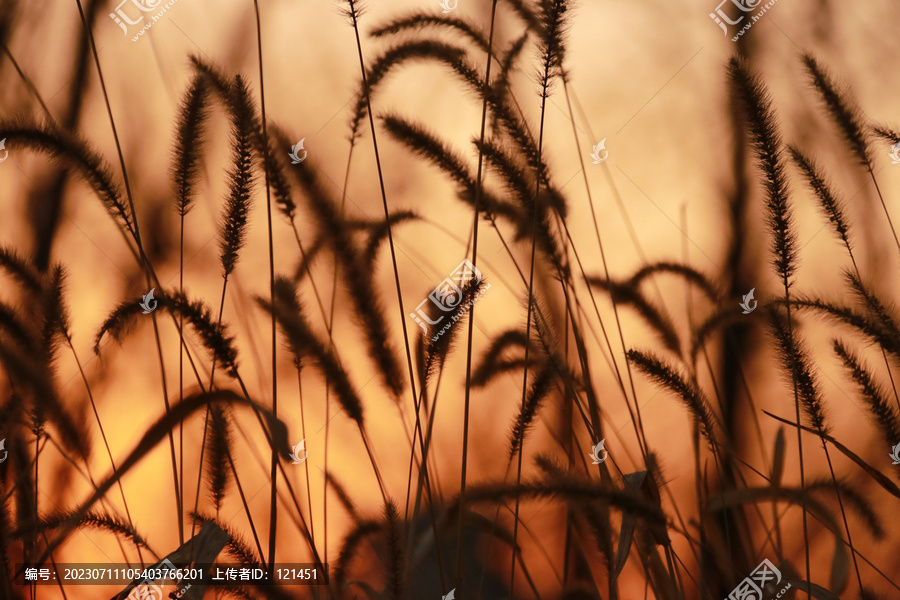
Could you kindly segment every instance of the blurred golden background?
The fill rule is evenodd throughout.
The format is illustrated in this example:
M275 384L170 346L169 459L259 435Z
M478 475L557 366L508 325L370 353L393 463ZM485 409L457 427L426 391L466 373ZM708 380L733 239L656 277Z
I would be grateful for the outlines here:
M894 2L839 3L831 0L778 1L736 44L710 19L715 0L636 3L582 0L570 8L565 64L577 139L562 84L555 84L546 107L542 147L554 184L568 200L570 234L588 275L604 276L586 190L591 193L610 277L622 280L653 261L685 262L720 282L733 305L752 287L761 304L783 292L769 262L761 187L734 129L724 65L735 53L747 58L772 93L783 137L815 156L847 203L860 268L884 297L895 296L897 259L872 183L827 118L804 73L800 53L811 52L837 76L870 122L897 123L894 90L900 90L900 73L892 65L898 7ZM113 307L148 293L142 273L103 207L71 170L54 225L51 184L61 164L8 143L8 159L0 164L0 241L28 258L65 264L73 346L83 364L113 458L127 456L148 426L163 414L161 371L152 327L144 322L120 344L106 339L99 357L93 354L94 337ZM164 286L178 287L179 231L171 175L179 102L192 77L191 54L245 79L258 106L260 89L255 7L251 0L179 0L136 42L111 19L116 2L84 0L148 256ZM354 151L346 190L349 126L361 76L354 32L336 1L264 0L259 4L266 116L308 151L308 159L351 218L384 218L368 122ZM84 30L77 2L4 2L0 69L0 115L4 122L46 121L41 101L56 121L89 141L122 182L113 130L95 64L81 52ZM407 314L469 254L472 212L445 175L377 130L387 201L391 211L414 210L422 220L397 226L393 232L404 305ZM359 513L375 518L384 511L359 431L333 399L326 415L324 379L311 368L303 372L303 430L296 372L279 335L278 374L279 416L287 425L291 445L305 438L308 458L304 467L286 466L303 502L308 481L312 507L303 507L322 543L326 421L330 420L327 467L345 487ZM371 96L374 115L397 113L437 134L475 169L482 103L445 67L424 61L399 68ZM272 405L270 318L252 299L269 293L265 185L258 176L245 247L229 284L223 317L237 341L242 376L257 402ZM408 392L397 409L366 353L351 305L338 293L333 334L336 348L364 402L368 433L389 494L403 507L406 497L413 415ZM216 238L230 167L228 118L218 106L210 116L196 204L186 218L184 283L190 294L217 309L222 286ZM790 382L776 369L762 324L743 336L742 364L757 412L745 404L734 417L742 460L767 473L778 424L760 410L794 420ZM892 479L889 452L829 347L833 325L805 314L799 319L812 351L835 437ZM646 439L659 458L669 491L688 521L697 518L691 416L668 394L634 373ZM521 369L471 396L468 482L507 480L509 430L521 401ZM165 439L122 480L134 524L161 557L180 545L169 443ZM801 258L794 290L846 303L850 298L839 272L849 263L801 177L790 175ZM477 304L473 343L475 363L496 333L525 323L525 291L498 235L482 220L477 265L492 287ZM449 499L459 491L466 363L464 334L442 374L433 445L433 483ZM595 318L587 316L594 382L601 394L607 451L623 473L644 469L627 408L617 390ZM551 567L564 547L563 507L541 499L523 504L523 560L533 565L537 589L550 598L562 589ZM235 464L265 549L269 504L269 450L256 422L238 411ZM37 503L42 514L71 509L88 497L94 486L72 469L64 448L46 448L42 454ZM98 480L111 470L72 352L60 352L55 368L58 393L83 415L93 439L90 472ZM410 12L442 13L438 0L368 1L360 23L363 57L372 62L391 42L366 35L373 28ZM113 536L89 529L72 537L53 555L57 562L121 562L123 549ZM685 334L707 308L677 280L660 276L648 290ZM540 122L539 49L529 43L511 82L531 130ZM391 342L404 354L390 252L381 248L373 274L389 319ZM860 529L855 542L891 578L900 573L899 534L891 529L878 543ZM876 175L890 212L899 215L900 169L889 162L890 143L873 142ZM293 232L279 213L273 215L275 274L293 275L300 260ZM203 419L197 413L184 424L185 498L193 507ZM829 532L814 522L809 533L813 581L827 581L834 544ZM555 447L552 404L527 438L523 470L534 473L531 457ZM278 561L312 560L288 514L279 519ZM160 320L168 396L178 399L178 331ZM627 347L657 349L658 340L633 311L619 307ZM350 523L341 505L328 495L328 559L334 559ZM803 543L798 510L784 515L785 553L802 573ZM495 44L507 48L525 29L509 5L500 1ZM487 33L492 5L485 0L460 0L453 14ZM239 497L232 488L218 515L242 533L250 529ZM620 585L622 599L646 597L639 564L627 564ZM327 307L332 291L333 260L320 257L311 272ZM549 271L539 271L535 291L561 315L559 287ZM805 439L807 475L829 473L817 440ZM867 498L888 524L897 503L883 491L866 487ZM483 70L485 54L462 36L435 29L434 37L468 46L470 62ZM796 432L789 428L785 480L797 480ZM700 577L695 557L682 537L672 545L694 578ZM303 244L312 243L317 226L300 210L297 223ZM834 470L862 486L852 462L837 454ZM524 239L511 247L526 276L531 245ZM867 565L864 583L890 597L893 591ZM509 563L507 547L480 560L502 570ZM596 294L607 327L615 318L608 295ZM66 598L97 598L97 591L85 586L66 589ZM308 280L300 287L310 315L319 315ZM604 139L609 158L592 165L591 147ZM737 263L727 253L736 234L747 240ZM0 276L0 297L17 298L12 278ZM746 198L745 212L736 222L729 213L738 195ZM196 340L190 346L207 371L210 361ZM37 598L62 598L57 588L39 587ZM119 494L109 492L106 506L122 511ZM756 522L758 549L766 539L764 523ZM593 442L583 435L576 443L587 455ZM624 366L620 345L614 338L615 359ZM516 595L534 597L524 583ZM709 371L697 375L711 389ZM201 509L212 506L201 490ZM411 336L419 329L407 316Z

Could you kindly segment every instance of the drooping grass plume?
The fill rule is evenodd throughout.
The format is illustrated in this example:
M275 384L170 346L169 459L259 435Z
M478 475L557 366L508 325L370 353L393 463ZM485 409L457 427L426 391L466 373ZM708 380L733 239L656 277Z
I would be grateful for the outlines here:
M258 153L266 173L269 186L275 199L275 203L279 210L289 221L293 225L297 208L292 196L292 192L285 173L286 159L280 154L278 146L279 137L267 130L264 136L261 126L257 122L255 141ZM281 131L276 125L270 124L267 129Z
M525 403L517 415L508 436L509 444L508 459L512 460L520 449L527 432L531 428L544 400L553 392L558 370L547 360L544 365L531 380Z
M885 305L878 296L865 284L855 272L845 271L844 276L845 281L849 284L850 289L872 316L874 316L887 333L894 338L900 340L900 328L898 325L895 310L891 307Z
M517 201L520 208L519 218L516 224L517 229L516 240L527 239L535 235L541 248L550 260L555 269L562 272L565 277L567 269L562 257L563 252L558 241L552 232L551 220L554 215L564 220L569 212L565 201L558 191L550 187L545 174L542 189L537 196L537 206L535 206L535 182L506 150L493 140L486 140L483 144L476 140L475 144L484 158L489 168L501 177L507 189ZM532 215L536 210L538 214L536 231Z
M369 65L366 75L366 81L367 89L362 89L362 83L358 91L350 127L351 134L350 138L352 143L361 136L360 128L368 113L368 104L375 90L392 70L407 62L415 60L432 59L444 62L452 66L460 67L459 72L463 73L464 77L474 80L478 86L479 78L476 72L463 63L465 53L462 49L448 44L431 40L417 40L399 44L388 49Z
M128 523L115 515L91 511L80 516L75 522L78 527L98 529L129 540L137 546L150 549L144 537ZM20 539L26 538L37 532L56 529L74 517L74 511L65 511L52 515L44 516L36 528L21 529L13 533L14 537Z
M773 310L770 314L770 322L779 360L783 370L788 374L795 385L802 407L814 429L820 433L829 433L830 428L828 423L820 388L813 374L811 357L802 340L799 336L791 327L783 315Z
M475 282L474 280L469 282L461 288L458 300L451 310L446 312L439 308L432 302L428 302L428 322L435 322L427 333L420 334L417 346L417 352L420 382L423 389L428 387L428 383L443 365L456 340L463 330L461 324L469 315L470 310L486 287L484 280Z
M483 52L488 52L488 41L481 32L471 23L463 19L447 15L437 15L425 13L413 13L406 16L398 17L381 26L376 28L369 33L372 37L380 38L407 32L416 33L433 29L446 29L464 36L473 42Z
M215 405L210 408L206 439L205 458L204 469L210 496L213 501L216 512L218 515L231 478L231 473L229 466L233 443L233 435L231 429L230 418L225 408L219 405Z
M645 498L631 491L618 489L591 481L575 480L572 476L551 481L525 481L519 484L483 484L471 486L466 491L466 506L477 503L493 503L504 502L516 497L529 497L537 499L563 499L569 501L601 502L626 513L634 514L650 525L663 525L667 522L665 514Z
M647 300L637 287L628 282L619 282L608 280L598 277L588 277L588 283L592 286L606 290L609 294L612 301L619 304L632 307L655 332L668 350L677 355L680 351L680 341L673 322L662 310Z
M501 177L506 188L518 199L518 203L528 210L523 212L523 216L531 216L534 206L534 180L517 161L517 157L512 153L507 151L499 140L486 139L483 143L477 139L472 141L477 149L481 152L489 167ZM538 197L538 208L541 220L548 220L551 207L560 218L566 219L568 210L564 198L555 190L542 190L543 196ZM524 233L520 233L520 237L524 237Z
M294 280L299 283L311 273L312 265L315 260L322 254L330 244L325 237L321 235L313 239L312 243L305 248L304 254L300 259L294 271Z
M354 521L359 521L359 516L358 511L352 500L350 495L347 491L342 483L331 473L326 473L325 476L329 487L336 495L340 503Z
M284 159L279 157L278 144L282 144L281 138L274 133L280 130L273 124L268 125L265 132L258 111L244 84L245 91L236 90L234 83L220 69L193 54L190 58L197 75L205 77L210 89L215 92L228 110L232 122L239 120L245 123L249 120L249 129L252 133L250 137L254 153L262 165L268 185L274 196L276 205L292 224L297 209L284 170Z
M210 308L201 300L190 300L180 291L171 294L157 288L155 296L159 308L168 310L177 316L181 316L192 326L199 336L204 346L215 358L215 362L226 370L233 377L237 375L237 351L234 345L234 338L228 334L227 326L218 322L213 316ZM118 341L133 328L143 312L138 300L134 299L123 303L116 307L106 320L95 337L94 352L99 354L101 341L106 334Z
M811 481L808 489L803 490L799 488L784 486L747 487L740 489L732 489L708 498L706 508L715 510L728 506L756 503L765 500L774 500L796 505L803 505L821 524L834 533L840 535L840 526L831 511L811 492L832 492L836 489L843 495L850 487L838 480L837 488L831 478ZM879 521L861 496L850 491L848 497L853 497L849 505L858 511L874 536L879 537L883 532Z
M288 171L290 177L294 177L306 196L306 205L318 231L325 237L341 265L340 274L345 284L349 298L353 304L354 314L364 338L370 357L379 366L379 377L396 398L404 389L404 377L394 345L390 340L389 331L380 295L375 284L372 265L363 263L338 207L317 174L312 159L309 158L300 165Z
M875 135L893 145L899 143L900 143L900 132L892 128L885 126L876 126L872 128Z
M731 58L728 69L734 101L743 105L750 134L750 140L762 173L766 196L766 208L767 220L772 236L771 247L773 254L773 262L779 277L788 289L791 283L791 276L795 272L798 254L796 234L789 204L789 193L782 153L781 137L778 131L771 97L759 77L751 72L747 64L736 58Z
M850 229L843 212L843 202L838 199L831 186L827 181L824 174L811 159L804 154L800 149L792 145L789 149L795 163L799 167L807 182L819 201L819 205L829 219L835 232L853 256L849 236Z
M422 218L414 211L405 210L393 212L388 220L379 220L367 225L369 237L362 255L363 261L367 264L375 264L377 260L377 254L381 246L388 237L388 230L394 228L398 225L410 222L418 221Z
M554 369L558 377L569 386L570 391L575 387L573 383L576 379L568 366L566 358L562 350L562 344L553 326L548 320L547 316L550 312L550 307L540 298L534 298L535 307L531 314L532 326L532 335L537 344L541 357L546 360Z
M461 159L449 149L435 136L422 127L396 115L382 115L381 119L384 127L393 138L415 154L431 162L454 180L462 189L461 199L474 207L477 184L475 178ZM520 221L519 211L509 203L499 199L489 192L482 190L479 200L480 209L488 220L494 215L504 217L515 223Z
M227 76L220 68L206 61L197 55L190 55L190 59L193 69L199 74L203 74L214 91L219 95L220 99L227 107L232 108L229 103L230 93L232 86L232 79Z
M511 91L508 86L491 87L486 90L487 100L492 116L508 138L510 146L516 149L517 153L522 155L532 171L539 173L542 183L548 183L549 168L538 150L538 144L528 127L526 122L513 111Z
M510 373L519 372L525 367L524 353L518 352L525 349L525 332L517 328L507 330L494 337L472 374L471 382L473 387L485 387L502 376ZM528 360L528 370L548 368L553 372L556 379L562 382L571 390L584 388L584 384L577 375L568 368L565 357L561 353L558 339L547 322L545 316L549 309L537 302L539 308L532 313L532 342ZM510 356L509 350L516 350Z
M791 306L796 309L809 310L832 319L849 327L873 341L886 351L900 358L900 340L889 334L878 324L850 308L840 306L820 299L804 296L799 296L791 300Z
M548 169L537 151L537 144L524 121L514 112L508 86L485 87L483 78L465 59L465 51L459 47L429 40L417 40L397 45L387 50L373 62L367 74L368 91L370 97L391 71L400 67L410 60L429 60L436 61L450 68L479 100L486 101L491 113L491 119L500 124L510 139L512 144L526 159L528 165L537 170L546 178ZM355 140L359 134L359 128L366 115L365 90L358 91L355 114L351 122L351 140Z
M633 349L629 349L626 355L627 359L643 373L658 384L675 394L689 412L713 451L715 452L718 445L715 435L714 417L708 402L696 383L688 381L683 375L651 354Z
M36 293L40 292L43 288L41 276L28 261L18 254L15 249L4 246L0 246L0 269L3 269L17 281L22 284L29 292Z
M355 219L344 217L342 224L348 229L356 230L353 234L367 236L361 258L363 264L375 264L380 247L388 238L388 228L394 228L398 225L421 220L420 215L413 211L395 211L390 217L389 222L382 219ZM294 279L299 282L308 275L313 263L322 253L329 241L322 235L317 235L305 250L295 270Z
M838 128L848 145L851 152L861 164L870 170L872 164L870 152L868 146L868 133L859 110L851 100L841 91L825 68L809 53L804 53L801 58L810 78L811 83L825 105L828 115Z
M182 99L177 123L172 172L173 187L178 213L184 217L192 207L200 173L200 167L209 109L209 86L207 77L202 73L198 73L193 79Z
M833 480L829 478L823 478L809 482L807 488L810 493L822 492L827 494L834 491L840 493L842 499L863 521L873 536L880 539L884 537L885 533L881 518L877 514L870 501L848 480L840 478Z
M497 75L492 83L491 83L495 97L506 97L510 92L510 77L521 54L524 49L529 38L529 34L525 33L515 40L505 52L501 61Z
M403 523L394 502L389 500L385 506L385 529L388 552L387 564L388 582L387 589L389 597L393 600L405 600L407 575L405 565L405 553L403 529Z
M19 347L21 351L36 355L40 350L38 342L38 335L36 331L26 323L22 316L13 308L0 300L0 332L13 344Z
M52 369L45 359L38 343L33 346L38 350L34 355L26 354L20 346L12 344L0 337L0 362L16 393L12 396L19 405L17 410L14 404L8 406L10 416L21 410L22 416L28 414L34 418L51 420L58 432L61 440L70 452L81 458L87 458L91 451L90 437L86 429L83 406L73 408L67 406L56 390ZM25 405L25 400L30 400L29 405Z
M505 99L515 100L511 87L511 76L530 36L527 31L513 42L503 55L500 61L498 72L491 84L488 97L495 102ZM494 136L499 136L502 132L502 125L498 114L493 109L490 115L491 130Z
M91 149L87 142L74 134L30 124L5 122L0 124L0 133L6 140L6 146L9 150L20 144L24 147L50 156L63 161L76 168L104 205L109 215L134 236L133 218L127 205L122 196L111 172L100 156Z
M229 175L229 194L220 229L220 245L223 274L226 278L232 273L243 245L254 181L253 168L253 140L256 133L254 125L254 113L249 92L243 79L239 75L235 77L229 97L232 113L232 142L233 162Z
M689 266L677 263L663 261L645 265L635 272L629 280L630 285L635 287L640 286L643 281L657 274L670 274L678 276L686 282L696 287L711 301L718 302L721 297L721 293L716 284L705 274Z
M900 442L900 414L894 406L889 403L882 386L878 383L870 369L844 342L835 338L832 342L834 352L841 360L849 377L854 380L867 407L886 442L892 446Z
M344 368L326 344L317 337L304 315L304 309L293 285L288 279L279 276L275 283L275 302L273 306L268 300L258 297L256 302L267 311L274 314L292 350L298 358L308 356L314 359L332 386L346 414L362 428L364 422L362 403Z
M875 175L869 143L869 129L865 124L861 112L851 100L836 85L827 71L809 54L803 54L803 61L813 85L825 105L828 115L836 125L849 146L852 153L870 176L881 204L884 215L898 251L900 253L900 242L889 211Z
M523 364L521 359L503 359L502 354L511 348L524 348L525 342L525 333L520 329L508 329L492 338L489 346L482 355L480 363L473 372L471 379L473 387L484 387L499 375L508 371L512 370L516 367L521 368ZM534 364L537 365L537 359Z
M42 331L42 347L47 364L52 368L55 361L56 353L59 343L70 339L70 319L69 312L64 300L65 296L64 286L67 274L65 268L61 265L57 264L52 267L48 277L44 292L41 296L41 310L43 318Z

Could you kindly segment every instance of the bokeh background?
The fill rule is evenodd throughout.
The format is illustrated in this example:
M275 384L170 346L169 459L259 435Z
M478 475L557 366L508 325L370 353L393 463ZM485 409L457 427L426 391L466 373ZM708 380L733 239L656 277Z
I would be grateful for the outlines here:
M715 0L626 2L582 0L571 11L565 64L576 114L570 115L561 86L555 87L545 112L544 149L555 183L569 200L571 235L590 274L603 274L586 189L590 189L611 275L624 278L649 261L684 261L723 283L736 302L752 287L761 302L780 291L767 255L760 188L733 128L724 68L731 55L742 54L762 74L773 95L784 137L815 155L844 196L855 229L860 267L887 298L895 295L897 260L871 184L823 113L801 68L800 52L810 51L839 76L866 117L876 124L898 122L897 3L888 1L781 0L736 44L710 19ZM60 207L51 206L49 187L62 168L41 155L9 148L9 157L0 166L0 240L29 258L65 264L74 346L83 362L115 458L127 455L147 425L163 413L160 370L151 326L142 326L122 344L105 344L99 358L92 353L94 335L114 305L146 293L143 276L103 208L82 183L70 177ZM258 103L260 87L255 16L252 0L179 0L135 43L107 16L117 8L111 0L81 0L88 15L147 250L162 282L178 282L178 227L170 176L178 104L191 76L190 54L245 76ZM350 216L376 218L383 214L369 127L355 151L347 189L342 190L347 163L348 125L360 75L354 35L337 2L322 0L263 0L260 5L267 116L304 147ZM97 71L81 50L84 30L77 1L27 2L3 0L0 69L0 118L45 121L38 96L54 118L90 141L121 181L115 142ZM416 210L423 218L394 231L404 306L414 308L465 256L473 217L445 176L379 132L387 198L391 211ZM482 104L444 68L414 63L393 74L372 99L375 114L395 112L425 124L473 164ZM376 516L382 509L372 471L355 427L334 404L326 415L323 380L311 372L303 381L312 519L319 537L323 531L324 423L331 419L327 467L345 486L360 512ZM242 374L262 404L272 402L268 320L251 299L269 291L265 195L262 184L254 195L247 244L229 287L224 316L239 342ZM334 333L336 344L365 402L372 445L391 494L404 499L409 457L409 406L401 414L374 376L348 303L338 301ZM199 201L186 220L184 281L191 293L217 306L221 287L216 229L226 191L229 122L219 109L210 121ZM813 350L836 437L890 476L890 458L828 347L831 325L805 317L803 330ZM695 505L690 418L671 397L636 378L647 438L661 457L671 492L689 515ZM506 476L508 432L520 400L521 375L512 375L472 398L469 481L499 480ZM164 441L123 480L135 524L162 555L179 545L168 445ZM810 193L791 173L801 253L796 289L836 300L847 300L840 272L847 261ZM524 321L524 291L497 235L483 222L478 265L493 286L478 304L474 343L477 356L493 334ZM439 487L448 498L458 489L465 361L458 356L445 368L433 450ZM776 372L761 324L743 337L742 362L756 407L792 419L790 388ZM627 410L617 394L600 339L589 336L599 387L611 398L604 405L608 452L625 473L642 468ZM268 454L255 422L239 418L237 463L251 509L265 525L268 508ZM61 447L43 453L38 503L42 511L66 510L90 494L91 485L71 469ZM441 12L437 0L369 0L361 24L363 54L370 60L389 44L365 35L371 28L411 11ZM121 561L121 547L111 535L89 531L76 535L55 554L58 562ZM734 416L746 440L745 460L763 470L778 426L748 409ZM561 544L560 506L538 502L525 505L522 517L551 558ZM303 438L295 372L285 351L279 359L279 410L294 443ZM536 49L530 45L513 81L518 99L532 128L539 122ZM651 295L680 323L704 310L677 281L659 278ZM389 253L384 248L374 268L398 349L403 345ZM900 215L900 166L891 165L888 144L874 152L878 179L892 214ZM60 393L83 411L87 393L71 354L62 352L56 367ZM275 272L293 274L299 259L292 230L275 214ZM860 534L859 546L886 573L900 573L896 530L878 544ZM198 463L202 416L185 426L188 499L193 497ZM308 554L288 517L280 521L279 561L307 561ZM833 545L828 531L812 526L813 579L826 577ZM652 348L659 343L632 313L620 309L628 346ZM459 0L455 15L486 29L491 14L488 0ZM523 23L500 1L497 37L503 48L522 34ZM539 551L526 548L524 558L536 562L539 589L552 596L559 586ZM329 553L334 553L349 521L329 497ZM553 447L550 424L540 421L529 438L525 458ZM248 527L238 496L231 493L219 515L241 531ZM804 546L795 511L785 516L786 546L798 558ZM312 272L325 298L330 298L332 263L321 259ZM624 574L623 598L643 594L639 570L629 565ZM91 472L106 475L109 463L95 427ZM886 520L896 508L896 500L874 489L870 500ZM825 473L824 456L807 440L808 472ZM177 352L165 355L170 397L177 386ZM592 165L588 153L603 138L610 156L603 164ZM738 261L726 255L735 234L748 240ZM160 330L164 348L177 348L177 332L165 325ZM787 478L796 478L796 447L789 445ZM95 598L96 589L67 589L67 598ZM745 213L735 220L730 209L739 195L746 199ZM854 480L849 461L838 455L835 469ZM527 267L528 243L513 245L516 258ZM691 570L697 565L680 539L675 546ZM11 280L0 277L0 296L15 298ZM558 296L551 278L538 281L540 292ZM612 322L611 303L600 295L600 313ZM300 237L309 240L313 227L300 215ZM307 478L298 466L294 486L303 491ZM39 598L59 598L57 589L39 588ZM469 57L481 66L484 55L473 47ZM758 421L765 446L754 444ZM121 509L116 494L110 494L109 505ZM871 586L888 591L873 574Z

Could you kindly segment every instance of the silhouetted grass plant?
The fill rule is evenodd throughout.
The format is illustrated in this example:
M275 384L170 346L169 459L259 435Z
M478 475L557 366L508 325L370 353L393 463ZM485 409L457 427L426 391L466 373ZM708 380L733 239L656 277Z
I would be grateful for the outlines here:
M601 261L593 264L568 229L574 208L555 181L545 146L547 102L562 90L572 111L566 57L567 21L577 8L566 0L492 2L489 27L448 15L415 12L370 26L358 1L344 0L340 8L355 37L360 81L350 113L345 191L355 151L371 138L383 215L363 219L350 216L320 174L316 156L292 166L283 158L291 136L266 115L260 7L256 7L260 89L199 57L192 57L174 128L171 217L179 220L179 286L163 285L145 247L120 145L120 175L76 132L19 120L0 123L8 149L47 155L77 172L118 229L135 263L135 279L155 288L159 311L147 317L131 289L101 324L94 338L94 353L107 357L110 338L129 356L129 335L152 323L166 412L144 428L125 457L113 456L89 378L74 348L65 285L67 264L42 265L14 248L0 245L0 274L10 282L0 300L0 362L4 367L0 424L11 459L0 468L0 581L3 597L25 598L12 584L19 562L50 564L78 531L95 528L116 538L124 561L169 558L183 567L207 553L211 530L228 537L219 558L256 566L305 561L330 570L327 588L233 586L222 594L243 598L429 598L455 591L462 600L537 597L629 599L635 597L717 599L727 595L764 558L770 558L799 595L827 600L900 592L890 567L871 557L887 532L872 493L881 490L900 499L900 489L883 471L888 447L900 444L900 400L892 376L900 358L900 326L891 300L857 264L854 249L867 243L849 216L843 196L805 149L782 142L774 98L748 61L734 57L726 67L731 106L745 130L759 180L764 239L779 287L752 316L741 315L723 279L670 259L640 265L630 276L611 275L609 251L594 224ZM450 329L423 333L407 321L410 289L404 298L395 234L402 225L428 222L429 206L395 208L384 183L385 172L398 168L377 145L383 139L443 172L473 219L464 255L478 265L480 236L494 236L514 266L521 323L496 332L481 318L490 340L475 348L476 301L493 276L461 286L457 305L447 313L432 305L428 321L443 316ZM466 152L454 148L426 125L380 108L378 91L405 65L441 64L483 110ZM217 230L222 288L218 303L195 296L185 273L185 236L206 197L204 181L211 121L219 110L230 123L228 171ZM226 300L229 281L239 277L254 204L265 192L270 289L249 291L257 317L271 323L272 365L259 376L271 391L247 385L240 370L247 347ZM840 280L854 305L848 306L796 289L801 266L790 165L809 188L850 261ZM757 411L753 399L721 386L714 347L737 322L769 332L760 343L793 392L772 400L773 412ZM181 548L158 549L129 508L121 479L168 437ZM858 441L842 442L834 432L817 349L801 331L821 316L835 329L830 346L885 445L876 465ZM407 489L394 489L371 437L370 397L333 331L338 313L349 313L379 390L400 413L394 444L409 444ZM887 126L872 126L818 60L806 53L799 58L828 116L876 188L889 230L897 240L875 173L874 138L897 144L900 135ZM511 409L503 476L473 481L468 458L482 447L469 441L471 403L486 400ZM691 420L692 462L672 465L661 452L671 441L649 438L641 411L657 392L675 397ZM354 496L329 465L331 418L354 424L380 495ZM312 498L309 461L302 480L288 470L289 436L306 438L309 404L325 406L324 497ZM40 500L40 456L63 446L72 469L90 483L91 495L52 508ZM438 406L461 415L459 488L451 484L436 442ZM647 290L661 276L676 278L701 301L679 316ZM77 396L64 395L55 368L63 348L73 353L90 403L92 423ZM269 510L255 511L245 489L249 455L268 464ZM762 434L750 445L728 422L741 406L760 433L760 421L779 425L770 454ZM561 510L552 518L561 535L551 539L521 514L532 503L551 503ZM537 119L525 111L515 83L527 67L537 73L531 87L541 101ZM111 473L97 479L91 471L93 422L103 439ZM625 335L621 314L635 315L657 347L643 350ZM834 536L828 583L811 557L822 532ZM349 524L335 551L327 509L336 502ZM785 540L781 522L788 510L802 519L802 543ZM388 247L397 296L389 297L377 284L376 271L386 264ZM690 476L696 503L676 498L667 482ZM798 477L787 469L787 428L797 429ZM464 396L444 380L456 360L465 361ZM873 369L850 335L881 351L885 369ZM518 403L492 391L511 375L522 384ZM630 418L628 434L610 426L615 403L623 401ZM829 468L826 476L814 471L809 437L819 441ZM297 394L278 388L285 356L296 374ZM298 248L274 247L273 227L290 227ZM239 415L251 413L265 446L262 458ZM278 407L300 406L301 429L283 423ZM179 353L177 391L165 377L166 356ZM250 531L230 522L227 509L239 502ZM200 456L196 484L185 474L192 452ZM174 349L158 333L171 323L178 338ZM308 380L324 381L324 394L303 394ZM297 265L290 276L274 272L277 262ZM634 377L650 381L651 392L635 384ZM109 491L117 486L124 516ZM603 461L592 452L604 439ZM500 23L515 35L496 36ZM341 410L329 414L332 394ZM538 59L524 67L530 49ZM322 287L322 270L333 280Z

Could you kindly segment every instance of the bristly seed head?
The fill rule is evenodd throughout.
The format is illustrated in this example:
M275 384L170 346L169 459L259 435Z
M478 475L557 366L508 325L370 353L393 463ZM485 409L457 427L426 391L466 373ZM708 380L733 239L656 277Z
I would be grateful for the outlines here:
M345 0L346 6L340 10L341 14L346 17L354 28L358 28L358 22L360 18L365 12L366 8L360 0Z

